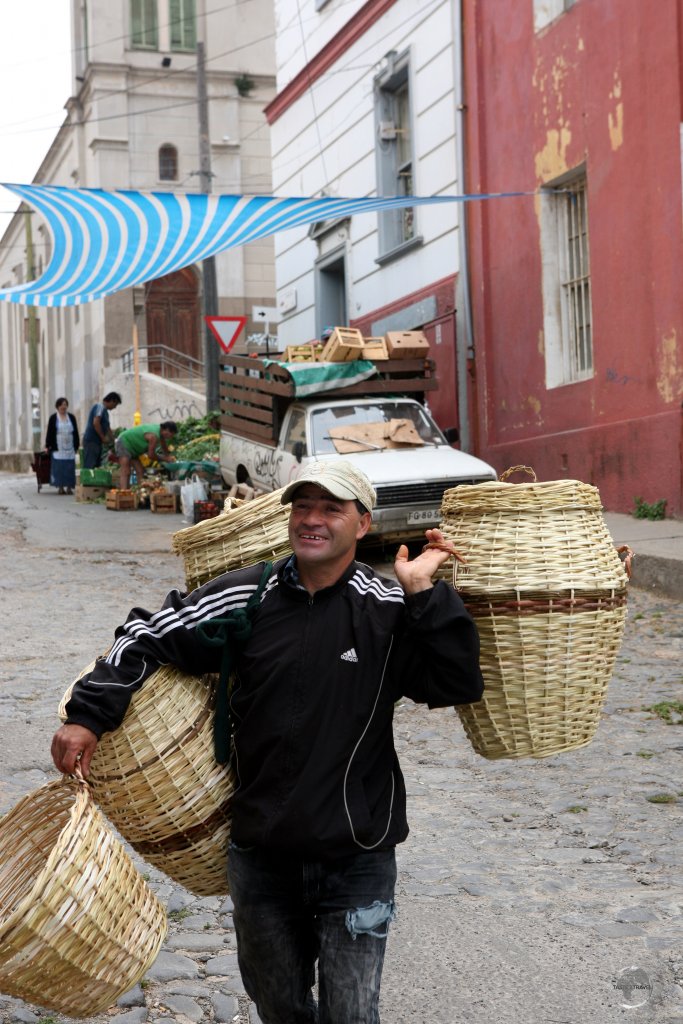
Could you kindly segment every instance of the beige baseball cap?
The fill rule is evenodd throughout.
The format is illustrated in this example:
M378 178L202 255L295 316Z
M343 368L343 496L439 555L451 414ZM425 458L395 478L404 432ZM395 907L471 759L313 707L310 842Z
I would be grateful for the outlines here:
M342 459L331 459L311 462L302 474L285 487L281 497L282 505L291 501L296 490L305 483L315 484L341 500L357 500L370 512L376 503L376 493L367 476L348 460Z

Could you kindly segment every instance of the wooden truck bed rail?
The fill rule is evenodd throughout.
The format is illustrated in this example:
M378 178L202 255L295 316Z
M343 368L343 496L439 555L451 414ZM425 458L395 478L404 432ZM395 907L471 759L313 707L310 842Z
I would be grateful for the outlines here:
M222 427L227 431L260 443L275 446L279 437L280 427L286 410L296 396L294 381L285 367L246 356L229 356L224 359L220 373L220 398ZM321 397L333 399L360 396L364 397L398 395L415 398L421 401L425 392L438 387L433 360L420 358L385 360L376 362L378 374L357 384L322 392Z

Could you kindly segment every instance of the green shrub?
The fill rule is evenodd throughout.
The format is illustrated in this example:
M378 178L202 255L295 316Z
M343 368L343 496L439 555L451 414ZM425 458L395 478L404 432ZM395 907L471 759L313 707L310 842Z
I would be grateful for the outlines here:
M651 504L647 502L641 497L634 497L635 507L632 513L634 517L639 519L662 520L665 518L667 500L663 499Z

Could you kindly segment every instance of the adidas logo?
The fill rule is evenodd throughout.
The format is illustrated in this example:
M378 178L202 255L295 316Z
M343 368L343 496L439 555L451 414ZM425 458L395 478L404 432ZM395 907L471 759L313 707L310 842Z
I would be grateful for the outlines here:
M345 652L341 655L341 659L350 662L358 662L359 660L354 647Z

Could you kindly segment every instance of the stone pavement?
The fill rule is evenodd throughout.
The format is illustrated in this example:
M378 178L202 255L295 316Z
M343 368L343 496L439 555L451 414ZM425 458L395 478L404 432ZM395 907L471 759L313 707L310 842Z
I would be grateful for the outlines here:
M473 751L453 710L429 711L405 701L396 710L396 744L408 787L411 836L399 849L398 916L390 934L381 1001L383 1024L563 1024L608 1024L625 1021L683 1024L683 782L682 677L683 608L651 583L631 589L626 634L598 732L588 747L541 760L487 761ZM0 586L3 598L2 661L0 665L0 813L10 809L22 795L55 776L48 751L59 699L74 675L110 642L112 631L133 603L154 608L171 586L182 585L182 563L170 550L170 534L183 525L180 517L110 512L100 507L80 506L45 489L37 495L33 478L0 473ZM257 1024L259 1018L243 991L237 968L229 896L200 900L137 860L169 912L169 934L159 957L144 979L108 1013L89 1019L88 1024L155 1024L163 1020ZM61 1017L0 995L0 1022L59 1021ZM640 549L635 533L642 523L622 517L609 526L615 540ZM663 522L667 534L642 543L664 543L667 561L676 548L674 523Z

